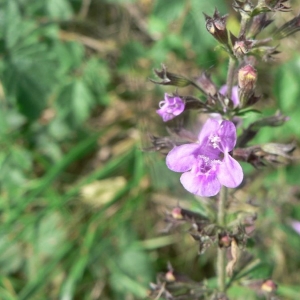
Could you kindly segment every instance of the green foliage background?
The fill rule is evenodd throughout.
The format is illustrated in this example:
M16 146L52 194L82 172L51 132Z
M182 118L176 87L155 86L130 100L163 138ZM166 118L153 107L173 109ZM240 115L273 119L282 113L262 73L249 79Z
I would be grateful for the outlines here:
M225 1L183 0L164 1L160 0L102 0L0 0L0 179L1 183L0 218L0 300L83 299L142 299L146 297L149 281L155 281L156 272L165 270L167 261L196 280L213 279L213 250L200 257L197 256L197 246L185 232L162 235L164 212L181 200L185 206L200 210L200 203L179 186L177 174L171 174L164 165L164 157L158 154L141 152L141 148L149 145L148 134L165 133L164 127L155 110L164 92L173 90L154 86L146 79L152 76L152 70L164 62L172 71L192 77L209 68L220 87L225 81L227 58L205 29L202 12L212 14L216 6L222 13L233 12ZM250 278L273 278L279 285L279 295L284 299L296 299L299 292L300 238L289 226L292 219L300 220L299 166L295 164L275 169L254 170L246 167L248 180L241 198L245 200L253 198L261 207L257 223L258 233L250 250L259 260ZM292 119L282 127L262 130L253 143L299 141L300 92L299 83L300 61L299 40L287 39L279 46L282 53L277 61L259 66L259 90L264 96L258 107L267 116L279 109ZM256 299L255 294L237 284L232 290L231 299ZM293 16L300 4L294 0L294 12L279 15L274 25L279 25ZM239 30L235 12L227 21L233 32Z

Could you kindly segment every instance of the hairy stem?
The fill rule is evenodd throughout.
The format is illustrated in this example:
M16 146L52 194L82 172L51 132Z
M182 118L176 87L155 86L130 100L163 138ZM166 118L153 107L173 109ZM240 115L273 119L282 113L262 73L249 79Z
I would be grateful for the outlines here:
M247 28L248 28L249 20L250 20L249 16L242 16L241 23L240 31L239 36L240 37L246 34Z
M227 83L226 81L227 89L227 97L230 98L231 98L232 92L233 83L234 79L235 61L235 59L231 57L230 56L229 63L227 77Z
M218 210L218 225L222 227L225 226L225 204L227 200L227 193L228 189L224 186L222 186L219 197Z
M226 283L225 262L225 254L226 256L225 248L218 248L217 259L217 269L218 287L220 292L225 292L226 287ZM221 227L225 226L225 219L226 215L225 208L225 204L227 200L227 188L223 186L220 193L219 197L218 210L218 225Z

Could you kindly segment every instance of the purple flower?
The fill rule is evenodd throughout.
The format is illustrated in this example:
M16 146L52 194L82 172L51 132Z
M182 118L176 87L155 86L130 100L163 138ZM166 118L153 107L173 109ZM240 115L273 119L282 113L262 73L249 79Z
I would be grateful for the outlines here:
M167 156L166 161L168 168L176 172L184 172L181 176L180 180L185 189L196 195L207 197L214 196L220 191L221 185L231 188L235 188L242 182L243 176L243 172L241 167L237 161L230 156L229 152L234 148L236 141L236 129L233 123L229 121L224 121L220 122L213 119L208 119L198 137L198 143L185 144L180 146L174 147Z
M166 93L165 94L165 100L159 102L159 105L160 109L156 111L162 118L164 122L166 122L181 114L184 110L185 106L185 104L181 98L176 96L171 96Z
M238 86L233 86L232 89L232 94L231 99L234 105L234 107L237 107L239 104L240 103L238 93ZM223 85L218 92L224 96L226 96L227 92L227 85Z

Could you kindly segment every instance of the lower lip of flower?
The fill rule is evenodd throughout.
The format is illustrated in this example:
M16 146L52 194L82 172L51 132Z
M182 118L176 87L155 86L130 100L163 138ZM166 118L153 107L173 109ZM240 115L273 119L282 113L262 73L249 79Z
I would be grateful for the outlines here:
M199 155L197 160L197 164L193 166L192 171L194 174L198 176L203 175L208 175L212 173L216 172L217 165L221 163L221 161L217 160L213 160L208 157L203 155Z

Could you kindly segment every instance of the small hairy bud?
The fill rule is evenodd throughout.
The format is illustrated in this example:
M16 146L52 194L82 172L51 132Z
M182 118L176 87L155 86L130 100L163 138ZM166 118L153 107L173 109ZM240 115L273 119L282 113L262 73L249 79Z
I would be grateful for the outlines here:
M148 79L152 82L156 84L165 85L169 85L179 87L185 87L189 85L193 84L192 81L180 75L172 73L167 71L167 69L165 65L162 65L162 69L160 70L155 69L154 72L162 81L156 81L152 79Z
M275 115L263 118L252 123L247 127L239 137L237 141L237 147L243 147L247 145L247 143L253 139L262 127L268 126L273 127L281 126L282 125L289 120L289 117L283 115L279 112L278 111Z
M291 11L291 7L290 7L283 3L287 2L289 0L260 0L253 10L252 12L252 16L254 16L258 15L262 13L269 12L274 12L279 11L286 12Z
M248 0L244 1L241 1L235 0L233 3L232 7L238 12L242 15L246 15L250 16L252 13L254 7L252 3Z
M220 14L216 8L213 17L211 17L205 14L204 15L206 22L206 28L209 33L217 40L222 44L228 45L228 35L227 31L226 24L227 15L221 17Z
M174 219L183 219L182 210L180 207L176 207L172 210L171 214Z
M219 234L219 247L222 248L226 248L230 247L232 239L228 234L224 233L223 234Z
M174 282L176 279L173 273L173 271L169 271L165 274L165 278L167 282Z
M277 290L277 285L273 280L269 279L265 281L264 281L261 287L262 290L266 292L273 292Z
M289 1L287 0L264 0L266 7L273 11L280 11L284 12L291 11L291 7L290 7L283 3L285 3Z
M246 39L245 35L243 35L238 38L236 37L231 33L230 38L231 38L231 42L233 46L233 51L234 55L238 58L242 58L245 54L246 56L252 48L254 44L254 41Z
M217 92L217 89L215 85L210 78L211 77L204 72L199 76L201 77L197 78L197 82L199 86L205 93L205 94L214 96Z
M242 107L253 102L252 100L257 79L257 73L255 69L250 65L246 65L239 70L238 75L239 95L240 103L240 107Z
M257 79L257 71L250 65L246 65L239 70L238 75L238 83L240 88L249 91L253 91L254 90Z
M251 25L248 32L248 36L254 38L265 28L273 22L273 20L267 19L267 14L265 13L257 15L253 19Z

